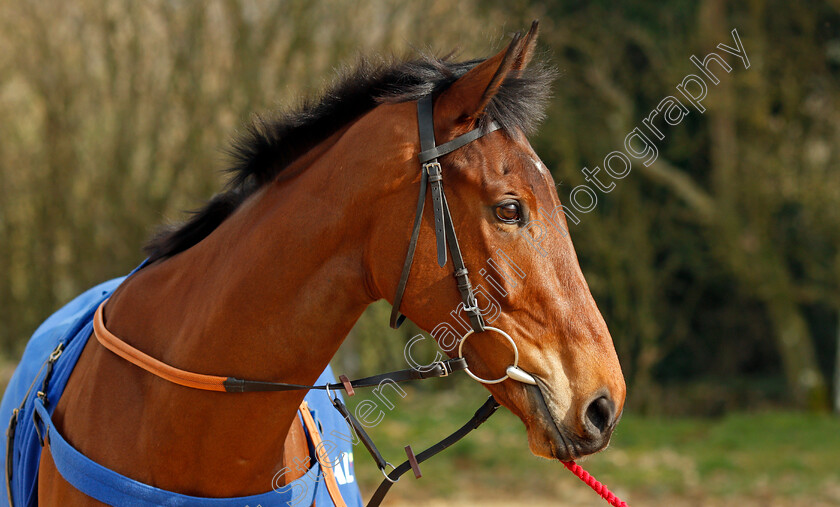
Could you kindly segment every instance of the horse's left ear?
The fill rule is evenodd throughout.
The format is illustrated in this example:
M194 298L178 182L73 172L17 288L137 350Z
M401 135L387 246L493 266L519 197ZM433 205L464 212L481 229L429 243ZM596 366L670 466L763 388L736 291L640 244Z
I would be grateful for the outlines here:
M523 48L513 65L513 70L518 78L531 61L535 51L538 34L538 20L534 20L529 30L525 36L523 43Z
M485 108L498 91L505 79L511 74L518 76L531 59L535 47L538 23L534 21L528 33L523 37L521 33L516 33L508 46L497 54L473 68L443 92L436 103L436 113L447 117L471 121L478 119L484 112Z

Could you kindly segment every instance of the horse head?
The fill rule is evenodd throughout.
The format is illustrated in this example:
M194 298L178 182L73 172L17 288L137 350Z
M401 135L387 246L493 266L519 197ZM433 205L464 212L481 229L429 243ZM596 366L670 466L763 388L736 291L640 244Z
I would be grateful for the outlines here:
M528 70L537 36L535 23L525 37L516 36L507 48L487 60L450 67L453 77L446 87L433 92L434 136L441 144L496 121L502 127L440 158L444 194L467 268L474 283L472 291L486 325L496 329L473 333L464 314L465 304L452 278L452 266L439 266L433 213L426 206L411 273L399 309L433 337L450 356L465 355L471 374L482 380L499 402L515 413L525 424L533 454L565 461L605 449L624 406L626 387L610 334L581 271L552 177L525 137L541 111L549 76L544 67ZM394 172L380 205L390 211L372 227L367 256L370 285L384 297L390 297L398 283L413 208L419 177L417 121L414 105L395 100L372 111L368 122L387 126L392 155L387 161ZM518 355L517 369L506 374Z

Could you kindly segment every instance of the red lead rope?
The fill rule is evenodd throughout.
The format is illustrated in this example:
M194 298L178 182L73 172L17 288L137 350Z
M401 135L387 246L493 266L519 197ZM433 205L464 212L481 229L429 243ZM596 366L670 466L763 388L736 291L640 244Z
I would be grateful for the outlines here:
M573 461L568 462L562 462L564 466L590 487L614 507L628 507L626 503L614 495L606 486L602 484L587 472L580 466Z

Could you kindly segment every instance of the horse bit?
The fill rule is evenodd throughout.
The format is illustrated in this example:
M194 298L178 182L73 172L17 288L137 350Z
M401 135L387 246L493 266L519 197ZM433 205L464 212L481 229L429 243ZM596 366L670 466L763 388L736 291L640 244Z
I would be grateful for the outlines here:
M101 344L121 357L166 380L192 388L226 392L286 391L319 389L326 391L333 405L353 428L383 474L384 479L366 506L375 507L380 504L393 483L409 470L413 470L416 477L420 477L419 464L457 442L489 418L500 405L491 395L468 422L449 436L415 456L409 445L406 449L408 459L396 468L385 460L362 426L338 397L331 396L331 390L343 389L352 397L355 388L375 387L386 381L399 382L449 376L452 372L462 370L475 380L487 384L499 383L508 378L524 383L536 385L535 378L518 367L519 353L516 344L508 334L497 328L486 326L469 280L442 185L442 170L438 158L462 147L502 127L494 121L484 128L476 128L442 145L435 146L433 114L433 100L431 94L418 100L418 124L421 150L418 156L422 167L418 204L408 250L394 300L390 321L391 327L396 328L406 319L399 310L411 269L419 235L425 203L427 187L431 187L438 263L442 268L447 262L447 245L452 258L455 279L462 301L459 305L469 318L471 329L461 338L457 358L439 361L423 367L385 373L350 381L343 375L339 376L341 382L315 386L250 380L199 374L178 369L160 362L129 345L110 333L105 327L102 313L105 302L100 306L94 318L94 333ZM489 380L478 377L470 370L462 353L464 343L469 336L491 330L501 335L513 346L514 360L503 377ZM386 474L387 466L394 470Z

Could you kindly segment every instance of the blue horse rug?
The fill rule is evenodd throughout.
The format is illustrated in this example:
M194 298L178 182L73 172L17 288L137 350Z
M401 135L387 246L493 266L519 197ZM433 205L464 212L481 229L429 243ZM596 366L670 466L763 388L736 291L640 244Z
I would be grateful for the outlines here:
M251 507L327 505L332 503L318 461L312 457L310 467L303 477L284 486L265 485L268 492L253 496L232 498L201 498L165 491L118 474L86 458L63 439L51 422L50 417L92 332L94 310L128 277L122 277L101 284L80 295L47 319L34 333L6 390L0 406L0 421L10 421L6 439L1 439L2 455L6 457L6 487L0 489L0 505L37 506L37 481L43 434L48 434L52 455L59 473L79 490L109 505ZM348 506L362 506L361 496L355 478L352 453L353 431L332 405L325 393L311 391L304 397L323 435L330 435L329 459L341 493ZM335 382L329 365L318 379L317 384ZM49 379L44 393L40 396L45 376ZM310 437L310 455L315 456ZM51 356L55 359L48 365Z

